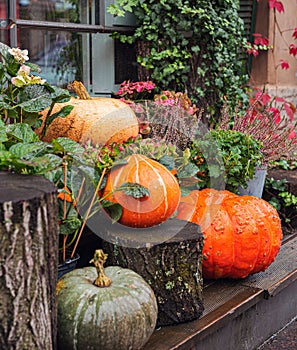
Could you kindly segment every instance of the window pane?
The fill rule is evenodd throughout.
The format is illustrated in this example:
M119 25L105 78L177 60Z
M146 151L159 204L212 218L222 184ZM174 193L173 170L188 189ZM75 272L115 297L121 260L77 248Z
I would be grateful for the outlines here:
M115 67L115 84L120 84L126 80L137 81L138 77L137 76L137 70L136 55L134 46L128 44L122 43L116 39L115 44L115 59L114 63Z
M19 19L27 20L42 21L64 22L79 23L87 23L87 4L91 4L93 1L77 0L17 0L17 12L19 15Z
M82 80L82 35L76 33L29 29L20 27L20 31L23 33L20 36L20 47L23 49L28 49L29 53L30 62L38 64L40 66L41 70L40 76L44 78L51 84L57 85L62 87L66 87L68 83L74 80Z

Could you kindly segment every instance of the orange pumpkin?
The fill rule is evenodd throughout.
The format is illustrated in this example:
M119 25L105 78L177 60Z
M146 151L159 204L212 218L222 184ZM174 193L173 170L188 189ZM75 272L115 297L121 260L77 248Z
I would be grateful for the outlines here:
M104 192L104 194L113 193L105 199L118 203L122 205L122 215L119 221L122 224L131 227L148 227L160 224L168 219L177 209L180 199L180 187L174 175L164 166L158 162L143 155L134 154L126 158L127 164L113 168L108 176ZM121 191L113 191L126 182L135 183L142 185L148 189L150 195L140 198L136 198Z
M98 97L90 97L86 91L83 85L76 81L72 85L79 97L77 98L72 97L69 102L59 103L55 105L51 114L58 112L63 106L71 105L75 107L65 118L59 117L54 120L47 129L45 136L41 134L43 126L35 131L41 137L43 141L49 142L54 139L60 137L67 137L77 142L85 143L90 140L93 145L103 145L115 142L120 143L138 135L139 129L138 120L133 110L125 103L118 99ZM44 120L48 110L41 112L41 119Z
M250 274L256 273L265 270L274 260L279 251L282 238L282 233L281 222L278 214L274 207L264 200L260 198L249 196L239 196L228 191L219 191L212 189L205 189L200 191L193 191L187 196L182 198L178 210L178 218L193 222L200 225L204 236L203 259L203 277L207 279L230 278L244 278Z

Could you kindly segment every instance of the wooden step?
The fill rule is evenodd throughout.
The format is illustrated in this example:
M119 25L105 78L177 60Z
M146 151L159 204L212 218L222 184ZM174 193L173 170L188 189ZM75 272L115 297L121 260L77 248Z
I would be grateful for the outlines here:
M254 350L273 334L284 326L297 315L297 234L289 236L284 240L279 253L275 260L266 271L253 275L241 280L230 280L204 281L203 297L205 310L201 318L192 322L159 328L153 334L143 350L217 350Z

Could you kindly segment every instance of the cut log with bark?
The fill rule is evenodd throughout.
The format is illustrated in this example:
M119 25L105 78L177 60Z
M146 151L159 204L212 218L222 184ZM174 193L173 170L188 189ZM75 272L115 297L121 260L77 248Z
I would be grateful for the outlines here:
M114 224L101 226L101 237L105 237L102 243L103 250L108 254L107 265L117 265L134 270L146 280L154 291L158 305L158 313L157 326L165 326L190 321L199 318L203 311L202 291L203 287L201 258L202 260L203 236L198 225L181 220L171 219L162 224L154 227L142 229L134 229Z
M6 172L0 172L0 303L0 349L13 350L35 349L50 350L56 349L56 322L57 322L55 293L57 277L58 255L58 229L56 188L51 182L42 177L29 175L23 175Z

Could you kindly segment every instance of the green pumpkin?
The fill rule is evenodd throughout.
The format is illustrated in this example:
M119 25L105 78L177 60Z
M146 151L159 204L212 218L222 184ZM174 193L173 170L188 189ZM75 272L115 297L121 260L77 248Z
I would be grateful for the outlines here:
M64 275L58 282L57 287L58 329L58 345L60 350L85 350L89 349L120 350L128 350L141 349L148 340L155 328L157 317L157 304L155 296L152 290L142 277L132 270L114 266L107 267L104 271L102 262L96 263L96 254L102 254L104 262L108 256L98 249L95 253L93 261L96 267L88 267L77 269Z

